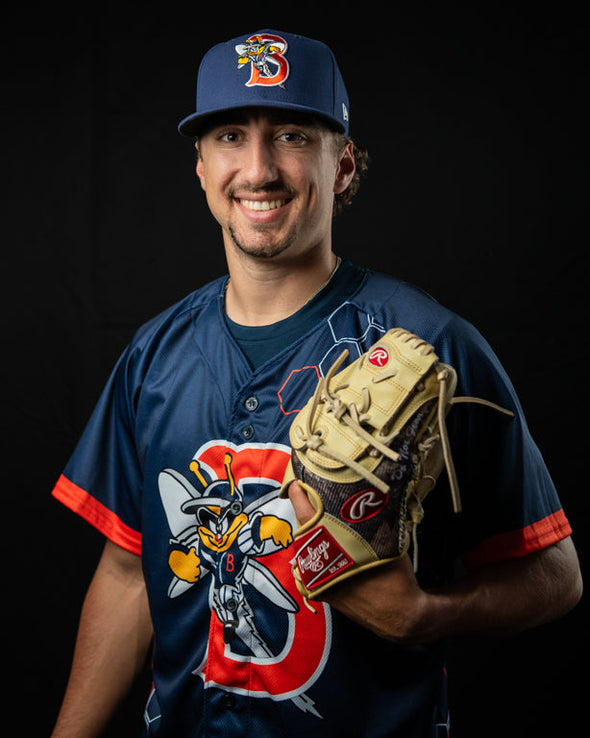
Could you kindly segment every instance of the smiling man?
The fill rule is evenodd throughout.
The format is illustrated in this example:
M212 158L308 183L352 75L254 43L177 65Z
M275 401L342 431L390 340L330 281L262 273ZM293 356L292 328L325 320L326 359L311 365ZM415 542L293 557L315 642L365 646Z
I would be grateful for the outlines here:
M200 137L198 146L200 155L197 173L206 192L210 210L222 226L226 249L238 248L246 254L255 256L276 257L288 249L306 253L312 248L329 251L334 192L339 194L346 188L355 169L351 144L346 144L342 151L337 150L333 135L327 127L305 116L287 115L278 111L263 113L252 108L224 116L223 123L212 122Z
M574 606L581 594L581 580L569 524L544 462L529 433L517 396L499 361L476 329L413 286L338 259L332 247L332 213L353 196L366 158L349 137L349 101L333 52L320 42L286 32L263 30L217 45L206 54L199 69L195 112L180 122L180 133L195 138L198 153L196 171L211 211L222 231L229 275L204 285L139 329L119 361L53 494L100 530L108 539L84 604L71 674L53 738L87 738L100 735L151 650L153 686L144 715L145 737L233 736L441 738L448 730L443 638L456 634L514 632L560 616ZM296 481L287 500L278 495L290 456L289 429L293 419L345 346L354 360L389 329L398 326L422 337L458 372L458 394L480 397L511 410L512 417L461 404L450 414L449 429L464 508L458 516L451 512L445 478L427 500L427 514L420 531L420 566L415 574L408 556L336 587L312 607L302 597L291 574L294 532L314 512ZM459 559L467 574L455 578Z
M197 141L198 155L197 171L211 211L221 226L231 279L226 296L226 310L230 318L246 325L255 325L275 322L289 315L301 306L301 301L314 293L334 269L336 258L332 252L331 231L335 195L345 191L354 177L355 167L352 143L337 135L317 118L273 109L263 112L259 109L247 108L215 116L204 124ZM276 289L280 288L281 295L277 300Z

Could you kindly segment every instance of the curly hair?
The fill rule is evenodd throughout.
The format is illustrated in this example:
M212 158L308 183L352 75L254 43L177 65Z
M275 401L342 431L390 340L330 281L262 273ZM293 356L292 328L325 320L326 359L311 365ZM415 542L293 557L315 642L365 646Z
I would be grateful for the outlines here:
M335 195L333 213L334 217L342 212L345 207L351 203L360 186L361 177L368 171L369 154L366 148L357 145L350 139L341 134L336 134L337 153L340 154L348 143L352 143L355 165L355 172L353 178L346 190L341 193Z

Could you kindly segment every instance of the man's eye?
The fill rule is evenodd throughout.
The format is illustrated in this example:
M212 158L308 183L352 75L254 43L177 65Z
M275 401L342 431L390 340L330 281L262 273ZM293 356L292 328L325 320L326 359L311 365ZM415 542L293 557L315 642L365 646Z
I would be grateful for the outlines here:
M304 135L300 133L294 132L285 132L280 135L279 139L286 143L295 144L301 144L305 143L306 139Z
M239 136L238 132L234 131L225 131L227 132L219 133L218 140L229 143L233 143L239 140Z

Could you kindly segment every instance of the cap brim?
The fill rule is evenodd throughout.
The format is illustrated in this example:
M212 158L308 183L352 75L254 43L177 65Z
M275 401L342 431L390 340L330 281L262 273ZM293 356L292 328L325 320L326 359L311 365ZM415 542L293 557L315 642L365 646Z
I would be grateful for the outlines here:
M243 109L256 108L269 108L298 111L323 120L327 123L327 125L342 133L345 133L345 128L341 122L336 119L319 112L315 109L301 105L269 101L262 103L259 102L253 106L241 104L199 113L194 113L188 116L181 121L178 126L178 130L181 135L193 137L198 136L207 119L214 115L221 113Z

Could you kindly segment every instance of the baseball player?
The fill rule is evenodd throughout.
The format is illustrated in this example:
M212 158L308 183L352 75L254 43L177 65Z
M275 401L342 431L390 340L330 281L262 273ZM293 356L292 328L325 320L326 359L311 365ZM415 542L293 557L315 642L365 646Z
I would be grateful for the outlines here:
M196 137L198 175L210 209L222 230L229 275L202 286L139 329L117 363L82 436L54 490L55 497L104 533L106 545L85 601L71 674L53 738L99 736L150 652L154 683L146 702L143 735L164 738L240 736L434 738L447 735L449 722L442 641L449 635L515 631L559 616L573 607L580 596L581 581L569 525L541 455L530 436L517 396L499 361L474 327L411 285L338 259L332 248L331 226L335 200L346 200L357 185L360 156L349 136L349 101L334 55L320 42L281 31L261 30L212 47L200 64L195 111L179 124L181 134ZM313 512L300 486L291 484L291 499L278 495L291 457L289 426L344 348L355 360L394 326L426 340L458 375L458 394L484 398L510 411L510 416L467 404L452 408L448 427L463 509L453 513L443 474L425 502L426 515L418 533L419 562L416 574L407 554L394 563L349 579L310 604L298 591L292 572L295 531ZM304 563L311 570L324 553L318 545ZM455 579L456 561L460 560L467 574ZM357 516L372 513L359 502Z

